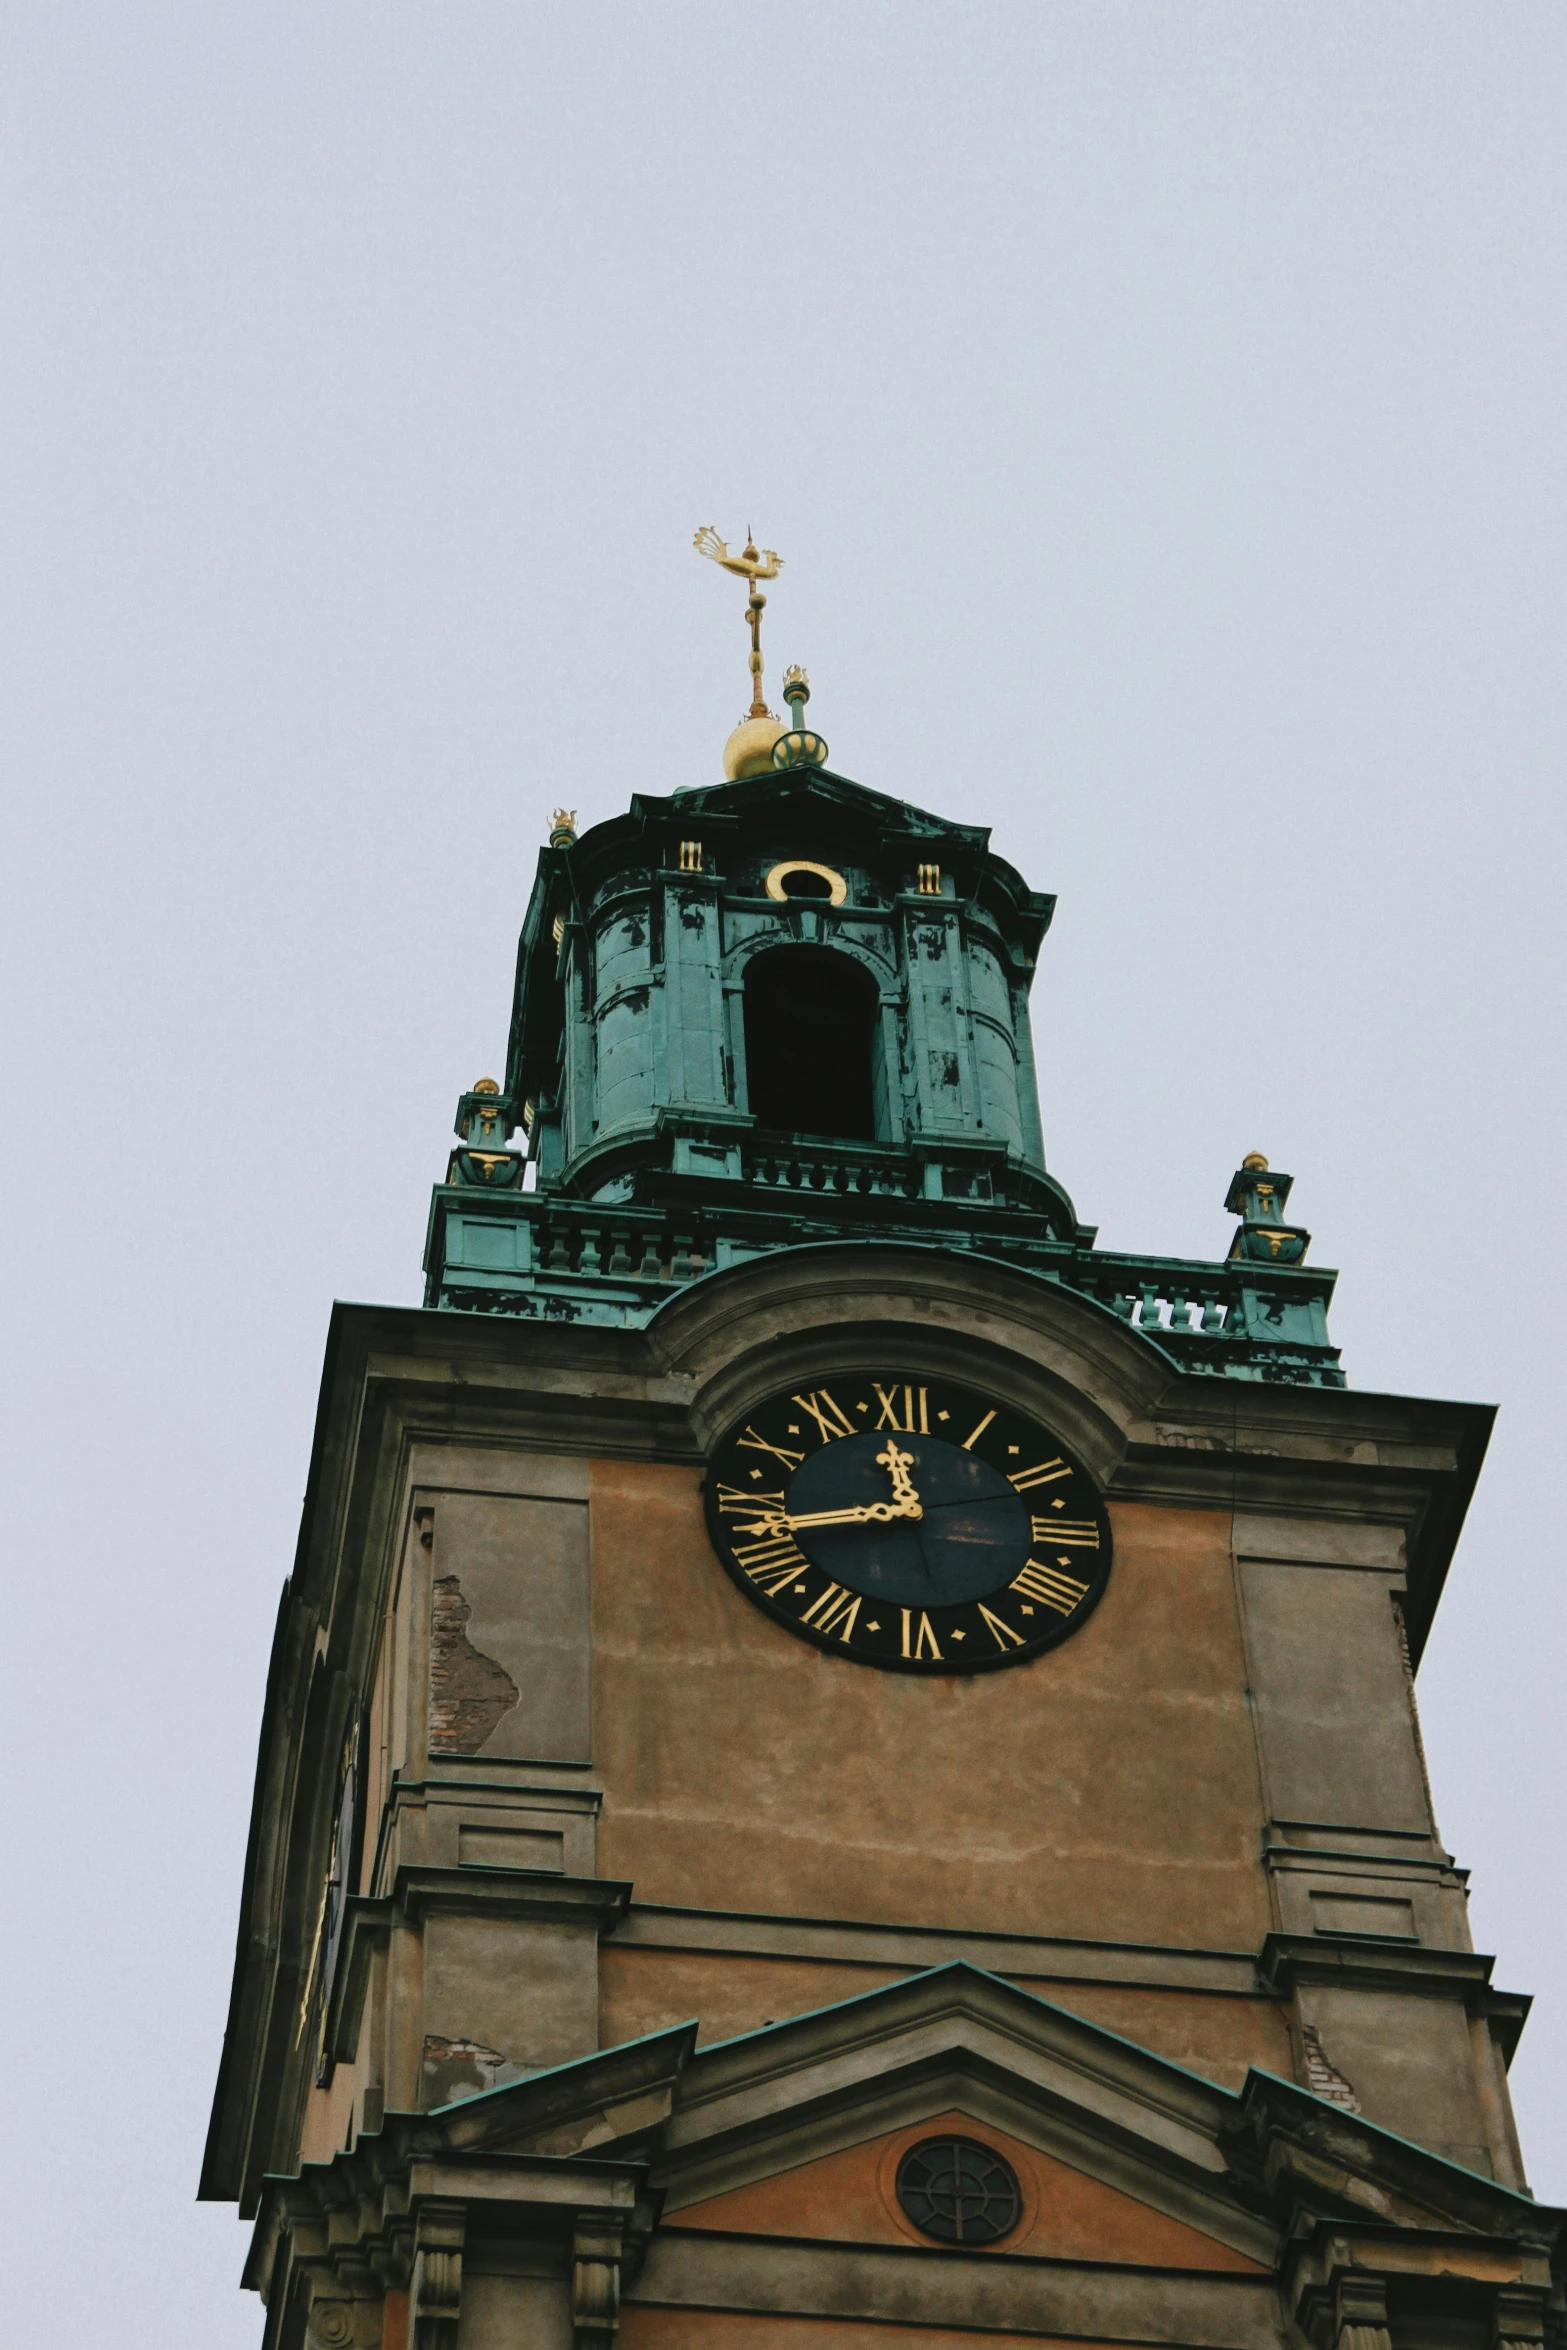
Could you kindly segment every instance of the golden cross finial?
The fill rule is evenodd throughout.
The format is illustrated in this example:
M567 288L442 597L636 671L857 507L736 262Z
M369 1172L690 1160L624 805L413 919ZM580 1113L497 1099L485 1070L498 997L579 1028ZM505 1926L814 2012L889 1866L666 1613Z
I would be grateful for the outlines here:
M750 533L743 553L733 556L711 525L698 529L693 542L697 550L731 573L750 581L747 615L751 637L749 664L753 686L753 698L748 717L759 720L771 717L762 694L763 659L760 647L760 623L766 600L758 591L757 581L777 578L783 562L774 550L758 550Z

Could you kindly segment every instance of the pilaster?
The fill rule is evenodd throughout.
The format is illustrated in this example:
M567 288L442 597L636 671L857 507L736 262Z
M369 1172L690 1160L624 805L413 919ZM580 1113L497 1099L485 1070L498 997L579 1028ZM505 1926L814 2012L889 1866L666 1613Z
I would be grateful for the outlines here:
M617 2212L603 2212L578 2218L574 2231L571 2306L573 2350L613 2350L619 2326L620 2294L625 2215Z
M1325 2066L1370 2120L1510 2189L1523 2187L1515 2140L1502 2120L1507 2101L1496 2093L1495 2039L1511 2050L1526 2002L1491 1989L1492 1958L1478 1954L1355 1938L1269 1934L1258 1957L1259 1987L1291 2002L1305 2072ZM1482 2050L1475 2048L1475 2027L1483 2034Z
M386 1897L359 1896L350 1902L327 2028L326 2048L334 2063L356 2062L372 1989L386 2005L370 2026L370 2042L400 2058L393 2081L368 2083L391 2107L436 2102L589 2053L597 2044L599 1939L626 1915L632 1889L628 1883L496 1867L404 1867ZM462 1985L460 2015L450 2007L453 1982Z
M456 2350L461 2312L464 2246L468 2213L463 2203L432 2201L422 2204L416 2225L416 2244L410 2290L412 2350Z

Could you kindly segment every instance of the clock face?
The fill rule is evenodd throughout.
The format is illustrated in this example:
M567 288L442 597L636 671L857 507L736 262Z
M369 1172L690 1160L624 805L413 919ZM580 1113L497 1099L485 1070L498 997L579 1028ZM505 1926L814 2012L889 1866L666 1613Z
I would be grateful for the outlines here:
M963 1386L834 1373L831 1387L805 1385L771 1396L714 1447L705 1492L709 1527L718 1555L745 1592L789 1629L835 1654L893 1669L931 1673L971 1672L1022 1662L1078 1630L1103 1593L1112 1561L1109 1520L1093 1480L1040 1423L996 1398Z

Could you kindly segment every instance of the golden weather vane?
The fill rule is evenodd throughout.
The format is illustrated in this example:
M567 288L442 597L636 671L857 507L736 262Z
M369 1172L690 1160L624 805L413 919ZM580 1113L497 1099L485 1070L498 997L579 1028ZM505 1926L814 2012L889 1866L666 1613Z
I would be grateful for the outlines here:
M694 536L694 548L730 572L749 581L750 590L746 611L751 637L749 664L754 692L748 718L766 720L771 717L762 694L763 657L760 646L760 623L767 599L758 592L758 581L776 579L782 567L782 559L772 550L758 550L750 533L742 553L734 556L712 526L702 526Z

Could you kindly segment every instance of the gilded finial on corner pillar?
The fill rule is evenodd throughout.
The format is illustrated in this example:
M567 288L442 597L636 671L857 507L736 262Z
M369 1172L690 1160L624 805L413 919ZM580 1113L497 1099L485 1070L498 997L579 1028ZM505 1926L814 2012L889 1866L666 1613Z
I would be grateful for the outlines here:
M790 708L793 722L791 728L780 736L772 747L771 764L778 769L823 765L828 755L828 745L823 738L805 725L804 712L810 697L809 678L804 668L797 664L785 671L783 685L784 697Z
M1286 1267L1301 1264L1307 1252L1311 1235L1300 1227L1285 1224L1283 1218L1294 1177L1270 1169L1266 1155L1255 1151L1246 1155L1231 1181L1225 1204L1228 1212L1242 1219L1230 1246L1229 1261L1248 1261Z
M554 849L566 848L573 844L577 838L576 827L576 811L558 808L553 814L548 840L549 846Z
M777 578L783 562L773 549L759 550L750 535L743 551L734 556L712 526L701 526L692 542L698 551L750 585L746 611L751 640L748 662L752 684L752 701L748 712L725 747L725 774L731 779L766 771L771 765L772 745L785 730L768 710L762 688L764 664L760 643L760 626L767 599L759 593L758 582Z

